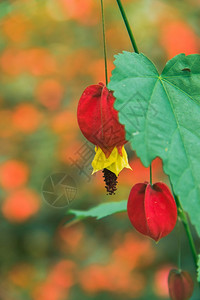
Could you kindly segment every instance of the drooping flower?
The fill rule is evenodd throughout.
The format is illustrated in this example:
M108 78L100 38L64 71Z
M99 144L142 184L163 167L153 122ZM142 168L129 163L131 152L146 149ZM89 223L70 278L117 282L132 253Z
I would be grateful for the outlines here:
M190 275L187 271L181 271L174 269L172 269L169 274L168 279L168 285L170 298L173 300L189 300L193 293L194 285L193 281Z
M150 237L156 241L158 241L162 238L170 233L173 229L176 223L177 217L177 210L175 201L169 189L163 182L158 182L152 185L148 183L139 183L133 186L130 193L128 200L127 208L128 216L131 222L135 229L141 233Z
M130 169L124 145L126 143L124 126L119 123L118 117L118 113L114 108L114 104L115 98L112 91L109 91L103 83L98 83L100 84L88 86L84 91L79 101L77 112L78 123L81 130L86 139L95 145L95 150L96 154L92 163L94 173L103 169L107 192L111 195L116 190L117 178L120 171L125 167Z

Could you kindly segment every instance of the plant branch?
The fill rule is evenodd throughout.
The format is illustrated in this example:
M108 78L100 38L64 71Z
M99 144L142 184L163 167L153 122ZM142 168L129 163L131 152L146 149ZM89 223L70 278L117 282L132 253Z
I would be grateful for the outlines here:
M197 264L198 258L195 245L190 228L188 221L187 215L186 214L183 210L179 200L177 196L176 203L179 202L178 210L178 214L181 219L187 235L190 246L192 253L193 258L196 268L197 266Z
M133 47L134 51L139 54L139 51L135 40L127 18L125 11L121 2L121 0L116 0L118 5L123 19L128 33Z
M195 245L192 234L190 228L187 216L183 209L179 199L175 194L173 190L172 183L171 186L174 198L176 202L178 212L178 216L179 216L182 222L187 235L188 239L192 254L195 265L196 269L197 267L198 257Z
M149 167L150 175L150 183L152 186L152 165L151 163Z
M106 44L105 29L105 24L104 13L104 9L103 0L101 0L101 8L102 22L102 26L103 38L103 42L104 56L105 70L105 74L106 86L108 83L108 79L107 64L107 59Z
M181 267L181 245L182 247L181 242L181 229L180 227L181 223L181 219L179 219L178 222L178 269L180 273L182 268Z

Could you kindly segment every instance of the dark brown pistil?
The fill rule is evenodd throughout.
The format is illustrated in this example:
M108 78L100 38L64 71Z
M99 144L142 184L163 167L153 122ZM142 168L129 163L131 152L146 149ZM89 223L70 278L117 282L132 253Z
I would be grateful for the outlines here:
M102 172L103 172L104 175L103 175L105 183L106 191L107 189L107 194L111 195L114 194L117 189L116 184L117 186L117 177L114 173L109 170L105 168L104 168Z

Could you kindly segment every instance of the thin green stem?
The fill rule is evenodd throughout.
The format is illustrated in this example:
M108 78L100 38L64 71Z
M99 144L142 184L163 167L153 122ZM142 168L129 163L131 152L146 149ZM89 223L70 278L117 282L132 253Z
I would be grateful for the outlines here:
M177 206L178 210L178 214L182 222L186 232L191 250L193 259L195 266L196 270L198 267L198 256L195 245L192 234L190 228L187 216L183 209L181 204L177 196L173 193ZM200 288L200 283L198 283L198 284ZM173 192L173 189L172 190ZM179 268L180 270L180 267Z
M181 220L178 220L178 268L180 273L181 271L181 229L180 227L181 223L180 225Z
M152 165L151 163L149 167L150 175L150 183L152 186Z
M197 266L197 264L198 258L196 249L192 235L189 225L186 214L185 213L182 209L179 209L179 215L183 223L183 225L185 229L188 239L192 253L193 258L196 268Z
M121 0L116 0L118 5L123 19L128 33L132 44L133 48L136 53L139 53L139 51L135 40L127 18L125 11L121 2Z
M178 216L179 216L182 222L187 235L188 239L192 254L195 266L196 267L197 267L198 257L195 245L192 234L190 228L187 216L183 209L178 197L174 194L173 188L171 184L171 186L174 198L176 202L178 212Z
M105 71L105 76L106 86L108 83L108 78L107 63L107 59L106 44L105 29L105 25L104 10L103 0L101 0L101 10L102 20L102 24L103 40L104 55Z

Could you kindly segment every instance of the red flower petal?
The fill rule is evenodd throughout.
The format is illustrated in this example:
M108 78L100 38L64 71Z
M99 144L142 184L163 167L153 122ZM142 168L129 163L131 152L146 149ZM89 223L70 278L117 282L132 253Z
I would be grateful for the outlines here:
M139 183L135 185L134 185L132 189L131 190L128 201L127 212L128 212L128 216L132 224L135 228L136 230L145 235L149 235L149 231L147 225L145 212L144 205L145 192L147 185L147 183Z
M87 87L83 93L79 101L77 113L78 123L81 130L84 136L92 143L100 147L104 152L107 158L109 156L115 146L120 150L121 146L126 143L124 126L119 123L118 117L118 113L113 107L115 99L112 92L108 90L106 86L101 83L97 85L92 85Z
M179 271L174 269L172 270L171 270L169 274L168 281L169 293L172 300L188 300L192 295L194 287L194 284L192 279L189 273L185 271Z
M176 204L172 195L170 191L167 186L163 183L159 182L152 186L146 183L140 183L135 185L132 189L129 196L127 207L128 215L130 220L132 224L139 232L152 238L157 241L168 234L172 231L176 223L177 217L177 211Z
M173 229L176 223L177 217L177 211L176 204L172 195L168 187L163 183L159 182L151 186L150 183L147 187L145 195L145 209L148 226L152 238L157 241L161 238L169 234Z

